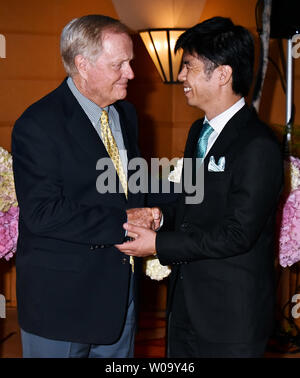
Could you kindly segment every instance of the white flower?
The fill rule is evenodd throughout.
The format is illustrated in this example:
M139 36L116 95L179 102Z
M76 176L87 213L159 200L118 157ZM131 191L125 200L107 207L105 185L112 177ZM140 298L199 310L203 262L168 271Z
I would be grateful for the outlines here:
M181 159L178 159L176 166L175 166L173 171L170 172L168 176L168 180L172 182L179 183L181 178L182 171L183 165L183 158L179 158Z
M156 280L159 281L167 277L171 272L171 268L168 266L164 266L160 264L159 259L155 256L150 256L146 258L145 265L145 274L151 278L152 280Z
M296 189L300 186L300 173L299 168L292 164L290 165L291 173L291 189L292 191Z
M12 157L10 153L6 150L0 146L0 212L7 212L11 206L18 206L17 201L15 190L14 179L12 165Z

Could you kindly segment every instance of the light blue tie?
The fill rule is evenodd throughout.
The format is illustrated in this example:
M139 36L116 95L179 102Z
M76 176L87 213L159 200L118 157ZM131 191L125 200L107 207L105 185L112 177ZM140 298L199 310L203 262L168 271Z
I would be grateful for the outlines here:
M204 158L205 156L206 151L209 137L213 131L214 130L207 121L205 121L201 130L199 138L197 144L197 152L196 157L199 158Z

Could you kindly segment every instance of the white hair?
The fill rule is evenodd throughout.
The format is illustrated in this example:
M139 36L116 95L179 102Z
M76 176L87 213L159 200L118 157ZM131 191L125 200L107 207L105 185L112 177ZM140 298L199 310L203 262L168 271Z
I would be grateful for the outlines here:
M71 20L64 28L61 35L60 44L60 50L64 67L68 75L72 76L78 72L75 63L75 58L77 55L81 55L90 60L95 61L101 52L102 44L101 38L103 30L111 30L112 32L129 34L128 28L119 21L108 16L100 15L89 15Z

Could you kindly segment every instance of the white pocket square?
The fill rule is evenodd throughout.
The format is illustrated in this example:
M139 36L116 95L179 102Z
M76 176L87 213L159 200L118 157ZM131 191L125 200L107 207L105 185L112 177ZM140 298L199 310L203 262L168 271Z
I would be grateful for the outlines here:
M221 172L225 171L225 157L223 156L219 158L218 164L216 164L214 156L210 156L208 167L208 171L217 172Z

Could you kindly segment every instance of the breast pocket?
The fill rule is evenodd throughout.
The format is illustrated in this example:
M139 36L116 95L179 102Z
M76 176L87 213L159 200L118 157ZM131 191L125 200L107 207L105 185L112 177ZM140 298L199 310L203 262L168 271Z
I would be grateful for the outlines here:
M230 172L221 171L219 172L212 171L208 171L206 175L204 176L204 180L207 180L208 183L216 181L228 181L230 178Z

